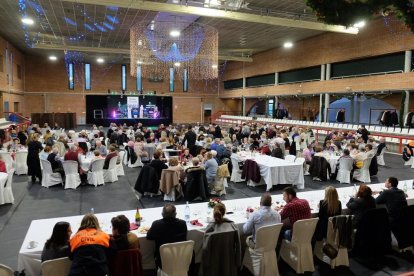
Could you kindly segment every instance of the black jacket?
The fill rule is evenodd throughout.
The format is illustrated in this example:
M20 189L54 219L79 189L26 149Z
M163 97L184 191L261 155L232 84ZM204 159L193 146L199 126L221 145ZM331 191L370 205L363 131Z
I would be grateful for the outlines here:
M311 176L313 177L317 177L323 181L327 181L328 179L328 173L330 176L331 172L331 168L329 162L323 157L318 156L314 156L312 159L309 170Z
M181 242L187 240L187 226L185 221L175 218L165 218L158 220L154 221L146 236L148 240L153 240L155 243L155 250L154 255L156 263L161 268L161 261L159 249L161 245L169 243Z
M161 179L162 170L165 169L169 168L168 167L164 162L159 159L154 159L150 162L149 166L153 167L155 169L155 173L159 182L160 178Z
M350 199L346 206L350 211L353 216L354 214L354 227L357 228L360 220L362 216L367 210L376 208L375 200L372 196L368 198L350 198Z
M394 219L398 217L399 213L402 208L407 206L407 202L406 197L404 191L401 190L397 188L390 188L390 189L382 191L378 197L376 199L376 204L385 204L389 214L392 219Z
M57 154L52 152L48 155L47 160L51 163L52 171L54 172L58 169L62 168L62 163L56 160Z
M184 196L186 201L191 201L200 196L202 200L205 200L209 194L207 178L206 179L206 174L204 169L200 167L194 167L186 170L187 178L184 189Z
M197 137L195 133L191 130L187 131L181 144L184 145L187 140L187 148L190 148L194 146L196 142Z
M134 187L135 190L142 194L144 194L144 192L148 192L156 194L159 192L159 188L160 184L159 180L156 175L155 170L154 168L148 165L145 165L141 170Z
M337 216L341 215L342 209L341 203L339 200L339 206L335 213L333 214L329 214L328 211L328 206L326 201L322 200L321 200L319 204L320 208L319 209L318 217L319 219L316 227L315 234L316 240L320 241L327 237L327 234L328 220L330 217Z
M108 253L107 248L100 245L86 245L78 248L71 254L72 264L68 276L104 276L108 274L107 253Z

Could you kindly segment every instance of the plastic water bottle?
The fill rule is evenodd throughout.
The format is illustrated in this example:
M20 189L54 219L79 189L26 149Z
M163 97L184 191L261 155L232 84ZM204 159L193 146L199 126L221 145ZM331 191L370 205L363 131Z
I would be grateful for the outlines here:
M94 214L94 208L91 208L90 213L93 214Z
M186 203L185 212L185 221L188 222L190 221L190 208L188 200Z

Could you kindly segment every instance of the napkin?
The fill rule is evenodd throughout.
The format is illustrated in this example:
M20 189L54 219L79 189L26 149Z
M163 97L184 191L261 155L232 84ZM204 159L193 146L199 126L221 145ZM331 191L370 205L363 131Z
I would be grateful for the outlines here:
M192 225L199 226L203 226L203 224L202 224L197 220L194 220L190 221L191 226Z
M138 226L134 223L130 223L130 230L134 230L138 229Z

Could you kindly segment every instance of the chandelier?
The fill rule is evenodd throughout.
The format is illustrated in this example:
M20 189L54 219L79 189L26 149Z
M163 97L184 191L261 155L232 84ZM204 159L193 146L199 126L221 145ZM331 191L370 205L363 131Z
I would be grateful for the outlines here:
M167 78L171 75L172 69L177 79L215 79L218 75L217 69L218 59L218 33L215 28L194 22L182 21L153 21L148 25L136 24L130 30L130 48L131 76L137 77L137 70L141 76L145 78Z

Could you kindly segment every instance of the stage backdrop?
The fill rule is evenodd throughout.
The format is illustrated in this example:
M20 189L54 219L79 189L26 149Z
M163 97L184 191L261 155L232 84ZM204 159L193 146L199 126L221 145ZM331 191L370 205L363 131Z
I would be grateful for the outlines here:
M123 123L130 125L140 122L148 126L153 126L161 124L170 124L172 121L172 97L161 96L133 95L128 96L112 95L86 95L86 123L108 126L110 122L114 122L118 124Z

